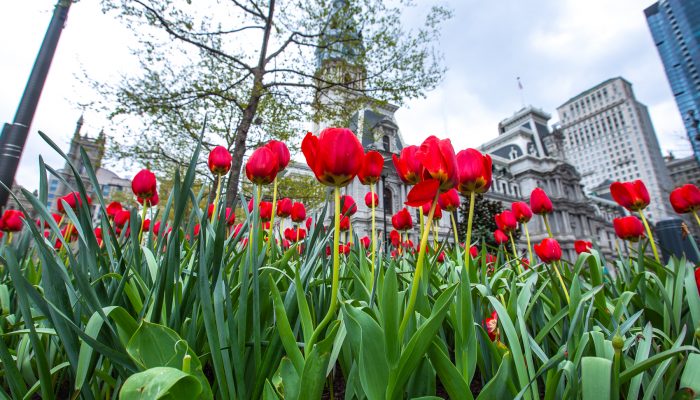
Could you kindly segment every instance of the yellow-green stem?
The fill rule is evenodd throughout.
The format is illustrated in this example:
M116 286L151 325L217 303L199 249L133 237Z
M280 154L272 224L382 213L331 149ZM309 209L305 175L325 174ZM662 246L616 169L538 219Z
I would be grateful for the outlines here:
M457 254L457 250L459 245L458 235L455 217L456 210L450 213L454 237L455 249L455 254Z
M273 235L274 225L276 213L276 201L277 187L278 181L276 176L273 182L273 197L271 215L270 226L269 230L267 251L268 256L271 248L271 244L274 236ZM297 244L298 242L298 235L297 237ZM297 236L298 234L298 228L297 230Z
M472 226L474 210L475 196L475 192L471 192L470 197L469 210L467 224L467 228L465 244L465 268L469 268L469 261L471 257L471 242Z
M553 238L553 235L548 221L548 217L547 214L542 214L542 215L546 229L550 238Z
M214 200L211 218L211 223L212 223L216 220L217 210L221 192L222 179L223 175L222 174L218 174L218 180L215 199Z
M438 247L438 235L437 224L436 224L432 226L433 230L433 246L435 251L437 251Z
M567 302L567 304L570 304L570 299L568 291L564 282L561 274L557 266L557 262L553 262L552 265L557 275L565 295Z
M700 227L700 218L695 210L693 210L692 213L695 218L696 221L699 227Z
M422 238L424 227L424 217L423 208L421 207L419 207L419 233Z
M514 257L514 263L516 264L518 271L519 275L523 273L522 267L520 264L518 257L517 251L513 237L512 232L509 232L509 236L511 244Z
M638 210L648 235L652 250L654 256L657 263L660 263L660 259L658 253L653 235L647 220L642 210Z
M419 252L416 264L416 268L411 286L410 298L399 329L399 340L402 341L405 331L413 313L423 270L424 261L430 228L438 200L439 192L438 192L433 201L427 219L426 226L423 232L420 243Z
M375 263L376 243L376 231L375 216L374 193L374 184L370 184L370 191L372 199L371 216L372 243L371 258L371 280L370 280L372 287L374 282Z
M527 242L528 254L528 261L532 263L533 262L534 262L532 254L531 243L529 232L527 227L527 223L523 223L522 225L525 232Z
M311 351L321 332L334 316L335 310L337 306L337 302L339 279L339 251L340 219L340 188L336 186L334 195L335 199L334 235L333 244L334 242L333 255L332 284L331 291L331 302L327 314L319 324L314 331L308 345L305 349L307 356Z

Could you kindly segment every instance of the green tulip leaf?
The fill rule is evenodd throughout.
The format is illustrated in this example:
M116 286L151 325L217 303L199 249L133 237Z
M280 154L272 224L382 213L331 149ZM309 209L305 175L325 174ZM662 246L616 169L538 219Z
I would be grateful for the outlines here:
M178 369L169 367L155 367L139 373L132 375L124 382L119 395L119 400L130 400L141 399L146 400L156 399L179 400L177 399L187 400L199 398L202 392L201 384L197 378Z

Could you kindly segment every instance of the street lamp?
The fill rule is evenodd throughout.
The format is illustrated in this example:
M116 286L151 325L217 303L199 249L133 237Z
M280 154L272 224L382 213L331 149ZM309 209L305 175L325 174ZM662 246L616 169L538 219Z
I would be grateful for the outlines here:
M382 173L381 177L382 183L382 192L381 196L382 196L383 219L383 225L384 247L384 253L386 254L388 250L387 243L388 245L387 238L387 231L386 216L387 218L386 212L386 208L384 192L385 191L386 179L387 175L383 173Z

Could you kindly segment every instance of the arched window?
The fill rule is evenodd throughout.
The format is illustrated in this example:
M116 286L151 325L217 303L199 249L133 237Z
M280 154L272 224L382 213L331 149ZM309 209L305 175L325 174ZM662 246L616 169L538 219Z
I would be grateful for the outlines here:
M388 135L384 135L386 136L383 136L383 149L388 152L391 151L391 145L390 138Z
M383 200L385 212L388 214L393 214L393 196L391 190L387 187L385 186L383 190Z

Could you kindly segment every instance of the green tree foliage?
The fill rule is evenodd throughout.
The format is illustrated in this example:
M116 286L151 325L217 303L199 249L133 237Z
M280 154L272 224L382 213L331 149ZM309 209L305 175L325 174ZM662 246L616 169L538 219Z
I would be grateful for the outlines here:
M493 217L496 214L502 212L504 208L501 202L490 200L481 195L476 195L475 200L472 234L472 242L479 244L483 242L491 246L496 246L493 236L493 232L498 228ZM459 212L459 221L457 229L460 241L464 241L466 236L469 207L469 198L462 196Z
M403 11L413 2L405 0L315 0L279 3L275 0L198 0L101 0L105 11L117 14L128 27L138 33L139 46L133 50L141 65L140 73L124 77L115 87L94 81L94 86L103 96L103 104L123 137L111 147L111 157L131 159L138 163L149 161L157 171L187 164L207 114L204 140L205 148L223 144L232 152L234 163L227 189L227 200L230 204L237 198L241 167L247 150L273 138L284 140L294 148L303 132L302 121L345 122L361 104L390 102L399 105L412 98L420 97L437 85L444 73L437 45L440 24L451 15L444 7L432 6L416 29L408 29ZM344 95L328 97L321 95L332 91Z

